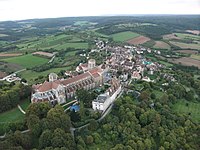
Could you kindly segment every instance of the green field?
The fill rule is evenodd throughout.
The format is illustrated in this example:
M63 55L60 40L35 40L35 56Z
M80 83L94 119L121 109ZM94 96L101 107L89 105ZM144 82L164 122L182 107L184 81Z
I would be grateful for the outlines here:
M58 50L65 49L71 47L69 48L83 49L87 49L88 47L88 43L84 43L80 42L82 43L65 43L61 45L60 45L53 47L56 48Z
M59 35L47 36L47 37L35 39L36 38L30 39L28 41L18 44L17 47L19 47L20 50L25 51L35 51L36 49L43 50L52 48L56 50L65 49L70 47L71 48L76 48L81 49L81 48L85 49L88 48L88 43L85 42L80 38L74 35L61 34Z
M0 114L0 123L13 122L21 120L23 120L23 119L25 115L17 108L19 107L16 107L10 110ZM21 106L23 110L27 110L26 109L30 103L30 100L26 100L24 101L19 105Z
M76 21L74 24L74 25L79 26L86 26L98 24L94 22L84 21Z
M0 34L0 37L4 37L9 35L4 34Z
M168 67L172 67L173 65L174 64L164 61L160 61L162 60L158 61L159 63L164 65Z
M200 60L200 55L198 55L192 54L190 57L197 60Z
M200 106L200 103L191 102L183 100L180 100L180 101L176 103L173 107L173 110L181 114L187 114L191 113L191 115L190 115L193 121L200 122L200 108L199 110ZM188 103L188 106L186 106L186 103Z
M136 37L141 36L139 34L129 31L125 31L127 32L122 32L110 35L112 36L114 41L118 41L123 42Z
M197 35L189 34L179 33L175 33L179 38L184 39L190 39L200 41L200 37Z
M184 49L188 48L193 49L200 49L200 44L196 44L186 43L178 42L170 41L170 43L174 45Z
M41 65L48 62L49 61L48 59L35 56L31 55L33 54L29 54L27 55L26 55L15 57L4 59L3 60L9 63L12 63L17 64L25 68L29 68Z
M19 73L19 75L23 78L24 78L28 81L29 81L33 80L39 76L45 76L50 75L48 74L55 72L53 73L57 73L61 71L59 70L67 70L70 68L66 67L62 67L64 68L54 68L46 71L40 72L36 72L31 70L27 70Z

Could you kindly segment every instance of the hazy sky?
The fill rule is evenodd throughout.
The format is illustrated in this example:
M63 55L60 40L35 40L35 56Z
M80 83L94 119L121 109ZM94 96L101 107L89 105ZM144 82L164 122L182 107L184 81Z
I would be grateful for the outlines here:
M57 17L78 16L94 16L99 15L132 14L200 14L200 0L0 0L0 20L15 20L35 18L52 18Z

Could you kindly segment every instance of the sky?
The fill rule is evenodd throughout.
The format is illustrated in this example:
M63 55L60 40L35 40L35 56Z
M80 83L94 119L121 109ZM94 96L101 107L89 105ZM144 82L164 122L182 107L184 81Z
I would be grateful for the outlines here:
M83 16L92 16L113 15L125 15L132 14L130 15L145 14L200 14L200 0L0 0L0 21L14 20L18 20L38 18L53 18L60 17Z

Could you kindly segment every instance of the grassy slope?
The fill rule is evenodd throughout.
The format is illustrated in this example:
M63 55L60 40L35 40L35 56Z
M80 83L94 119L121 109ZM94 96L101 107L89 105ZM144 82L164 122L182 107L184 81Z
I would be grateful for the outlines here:
M200 41L200 37L197 35L188 34L180 33L175 33L179 38L184 39L191 39Z
M126 41L133 38L140 36L139 34L129 31L125 31L127 32L122 32L110 35L112 36L114 41L120 41L121 42Z
M177 46L181 48L187 48L196 49L200 49L200 44L194 44L186 43L178 42L170 41L170 43Z
M69 48L67 47L73 48L82 49L80 48L87 49L88 47L88 43L65 43L61 45L59 45L53 48L56 48L57 50L64 49Z
M191 58L198 60L200 60L200 55L195 55L193 54L192 53Z
M18 120L23 120L24 116L25 115L21 112L20 111L18 108L19 107L16 107L10 110L0 114L0 123L11 122L20 121ZM30 104L30 100L26 100L21 103L20 102L20 106L23 107L21 108L25 110L28 106Z
M30 54L26 55L15 57L4 59L3 60L7 62L17 64L25 68L27 68L37 66L48 62L49 61L48 59L35 56L31 55L33 54Z
M73 35L72 35L60 34L62 35L52 36L48 36L44 38L41 38L37 40L33 39L31 42L31 40L27 42L16 45L22 50L26 50L25 51L29 50L34 51L37 49L42 50L53 48L56 50L65 49L69 47L74 48L88 48L88 43L84 42L83 41L83 40Z
M62 67L64 68L54 68L46 71L40 72L30 71L32 70L27 70L23 72L19 73L20 74L22 78L24 78L29 81L32 79L32 80L36 78L41 75L42 76L46 76L51 73L53 72L56 73L60 72L60 70L68 70L68 68L66 67Z
M200 106L200 103L191 102L183 100L180 101L173 106L173 109L177 112L182 114L186 114L191 113L191 115L190 115L192 119L193 120L199 122L200 122L200 108L199 110ZM186 104L187 103L190 105L186 106Z

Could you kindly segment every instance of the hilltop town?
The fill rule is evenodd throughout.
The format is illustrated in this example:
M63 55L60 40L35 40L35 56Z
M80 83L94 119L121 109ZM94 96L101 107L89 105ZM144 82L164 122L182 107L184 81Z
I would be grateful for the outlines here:
M49 80L39 84L34 84L32 87L31 103L45 102L49 102L54 106L57 104L61 104L66 106L66 102L72 104L68 107L74 107L73 105L78 105L78 101L77 99L76 92L81 89L90 90L94 90L102 87L108 84L110 87L100 94L97 98L92 101L92 108L101 112L105 112L109 106L113 103L119 94L125 90L123 89L131 83L132 79L137 80L148 82L156 82L155 80L151 80L148 75L152 75L156 72L160 71L164 66L156 62L153 62L149 59L145 58L145 53L156 53L160 54L160 51L154 51L149 48L147 49L143 47L127 46L126 45L122 47L118 46L105 46L103 41L96 41L97 49L90 51L106 52L106 55L103 61L103 63L97 66L95 59L90 59L89 56L84 56L88 58L88 63L80 63L76 68L76 70L71 70L65 72L67 79L63 78L59 79L58 75L54 73L49 73ZM69 102L74 100L74 104ZM143 72L147 72L146 76Z

